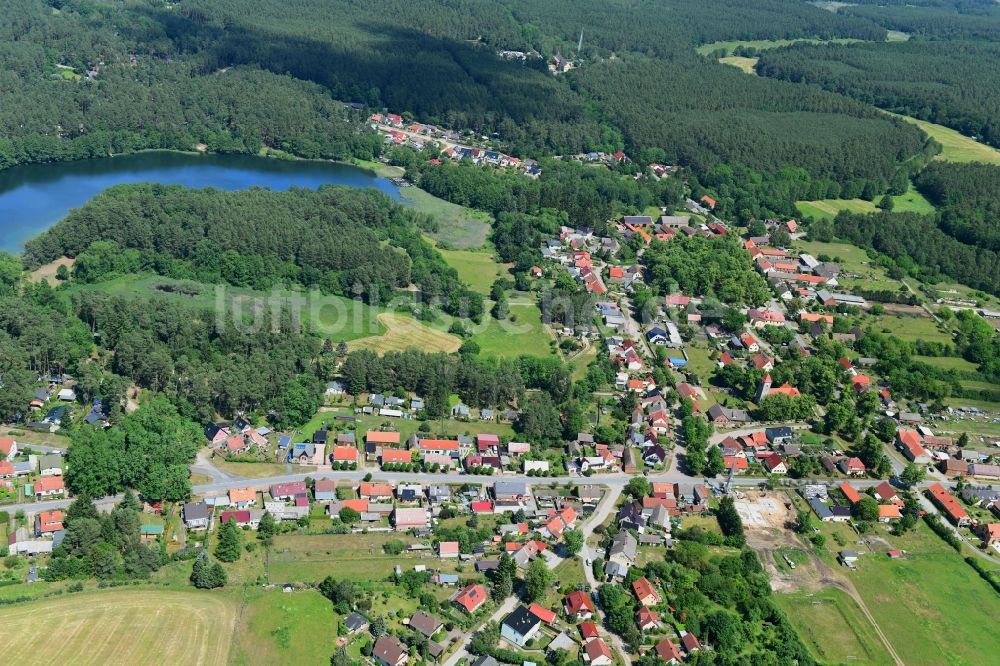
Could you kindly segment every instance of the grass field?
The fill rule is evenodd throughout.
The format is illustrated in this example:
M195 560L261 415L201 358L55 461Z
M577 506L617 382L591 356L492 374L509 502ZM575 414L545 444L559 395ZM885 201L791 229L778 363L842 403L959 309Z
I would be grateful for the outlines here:
M1000 165L1000 151L987 145L965 136L955 130L940 125L909 117L896 115L900 118L917 126L936 141L942 145L942 151L935 159L958 162L981 162Z
M429 234L440 246L459 249L473 249L483 247L488 237L492 219L489 214L442 200L416 187L407 187L400 190L401 200L422 212L432 215L439 223L438 231Z
M802 251L809 253L816 257L826 255L839 264L844 272L860 276L853 279L843 274L837 279L845 289L850 289L856 285L864 289L878 289L895 291L902 286L899 281L888 277L886 270L871 261L864 250L856 246L845 243L831 243L813 242L800 240L796 242L796 247Z
M796 206L802 215L807 217L833 219L840 210L856 213L875 213L878 209L874 202L861 199L826 199L813 201L797 201ZM931 203L918 192L911 184L907 192L901 195L893 196L893 212L911 212L921 214L928 214L933 213L934 209Z
M913 356L914 359L945 370L956 370L962 372L973 372L977 371L978 365L959 357L937 357Z
M461 339L444 331L436 330L412 317L396 313L385 312L378 315L378 321L386 330L385 334L356 339L349 345L350 349L369 349L380 354L414 348L427 352L442 352L451 353L457 351L461 345Z
M1000 597L948 546L922 523L917 529L900 538L888 537L893 546L905 550L906 557L896 560L890 559L882 552L861 556L857 571L848 574L884 633L889 637L902 660L909 666L947 664L982 664L991 662L989 655L1000 652L1000 637L991 622L984 622L983 618L996 617L1000 610Z
M854 663L878 665L894 663L878 636L853 599L840 589L830 588L817 593L776 594L773 599L786 613L804 643L816 659L824 663Z
M222 471L235 476L247 478L261 478L284 475L291 473L303 473L315 471L315 466L290 465L273 463L231 462L217 459L213 461L213 465Z
M919 340L939 342L952 342L952 335L939 329L937 324L931 317L911 317L884 315L873 320L875 330L883 332L888 332L902 339L913 341Z
M74 594L0 609L0 621L4 625L5 641L4 659L6 663L35 664L199 664L214 665L227 663L237 612L237 602L225 593L187 592L141 589Z
M752 75L756 75L755 67L759 59L755 57L727 56L719 59L720 63L736 67L745 73Z
M321 666L329 664L330 658L336 650L336 630L339 619L328 600L315 590L307 590L285 593L278 589L253 588L248 592L247 605L240 622L231 662L236 666L258 664L276 664L283 663Z
M488 316L484 325L476 328L471 339L480 345L482 355L517 356L523 355L548 356L554 353L550 345L552 337L541 322L541 312L535 304L511 304L509 311L512 318L503 322L499 322Z
M757 40L735 41L718 41L702 45L696 48L697 52L703 55L707 55L720 49L725 49L727 55L732 55L734 50L739 47L748 47L763 50L787 46L797 43L854 43L862 40L847 38L840 38L829 40L824 40L803 38L799 39Z
M492 252L486 251L453 250L439 249L448 264L457 270L461 280L466 283L474 290L488 296L493 282L500 277L510 277L507 269L511 265L504 265L497 262Z
M397 556L384 554L382 545L397 538L408 544L414 542L413 538L404 534L390 533L370 533L366 534L332 535L285 535L276 537L269 561L269 579L274 583L297 582L317 582L329 575L360 581L374 581L384 579L392 573L396 563L406 567L419 562L422 558L405 554ZM439 560L421 562L437 566Z

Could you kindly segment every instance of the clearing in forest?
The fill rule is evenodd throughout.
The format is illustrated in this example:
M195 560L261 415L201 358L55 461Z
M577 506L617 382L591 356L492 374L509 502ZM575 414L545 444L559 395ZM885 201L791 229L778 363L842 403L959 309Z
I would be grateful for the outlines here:
M389 312L378 314L378 320L387 330L386 334L362 338L349 343L349 349L369 349L379 354L413 348L426 352L439 352L454 353L461 347L461 339L444 331L436 330L409 316Z

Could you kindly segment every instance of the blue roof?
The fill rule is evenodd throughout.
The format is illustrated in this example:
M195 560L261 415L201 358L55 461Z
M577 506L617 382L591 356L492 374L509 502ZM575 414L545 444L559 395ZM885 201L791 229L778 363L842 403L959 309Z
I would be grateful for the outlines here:
M288 446L291 442L291 436L282 436L279 440L279 448L284 448Z
M671 365L677 367L682 367L687 365L687 360L683 358L676 358L672 357L668 359Z

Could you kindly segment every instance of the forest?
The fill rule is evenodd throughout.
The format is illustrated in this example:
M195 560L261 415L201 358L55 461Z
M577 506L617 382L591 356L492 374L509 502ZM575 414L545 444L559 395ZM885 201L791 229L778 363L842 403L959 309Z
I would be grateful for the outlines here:
M934 162L917 177L915 183L921 193L931 201L939 211L938 224L942 231L964 243L1000 253L1000 167L983 164L961 164Z
M469 301L469 317L481 314L483 300L460 283L456 271L421 237L421 226L430 224L428 217L393 202L386 196L371 190L326 186L317 190L299 189L283 192L256 189L244 191L193 190L178 186L142 184L119 186L106 191L26 245L25 262L30 268L64 255L78 258L74 276L82 282L94 282L113 275L151 271L167 276L265 290L283 283L322 288L328 294L360 296L372 303L385 303L399 289L415 283L427 300L443 299L451 314L460 314L458 302Z
M980 42L933 42L913 40L906 42L815 45L801 44L790 47L760 51L757 74L798 83L818 84L824 88L888 110L946 126L995 146L1000 146L1000 119L995 111L1000 107L1000 74L995 65L1000 56L1000 44Z
M1000 7L992 0L923 0L911 1L890 0L886 2L879 0L865 0L838 9L838 13L850 17L871 21L885 28L896 30L921 38L932 39L970 39L994 41L1000 32Z
M115 5L78 0L19 0L0 20L0 168L23 162L81 158L153 148L191 149L201 143L209 150L253 153L267 146L305 157L373 157L381 151L381 139L363 125L364 113L334 101L391 109L452 128L496 136L512 153L535 157L593 150L625 150L645 161L669 161L692 167L697 176L723 162L744 165L733 188L753 190L732 212L757 215L792 211L790 195L809 191L878 189L893 176L899 162L921 151L920 133L841 96L772 80L747 77L693 53L695 44L716 39L813 37L882 40L886 31L871 21L829 12L795 0L765 0L749 8L737 1L671 0L655 4L585 0L568 5L557 1L492 3L485 0L330 3L312 0L276 3L271 0L195 0L167 7L154 0ZM570 54L581 28L585 31L582 67L558 78L547 73L544 59L556 53ZM496 57L499 48L538 52L523 62Z
M938 227L934 217L908 213L881 212L867 215L841 211L835 219L834 229L838 237L861 247L874 249L892 258L904 270L931 282L939 281L943 275L963 284L995 294L1000 293L1000 253L966 244L947 234Z

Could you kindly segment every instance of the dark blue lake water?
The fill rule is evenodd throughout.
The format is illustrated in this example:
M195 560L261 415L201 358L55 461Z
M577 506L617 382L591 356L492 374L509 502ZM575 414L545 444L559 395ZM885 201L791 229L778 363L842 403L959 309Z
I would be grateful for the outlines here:
M84 161L20 166L0 172L0 250L19 253L27 239L45 230L103 190L122 183L154 182L200 188L211 187L228 190L245 189L256 186L282 190L295 186L314 188L327 184L376 188L398 200L398 189L392 182L369 171L349 165L326 162L285 160L245 155L193 155L165 152L148 152L135 155Z

